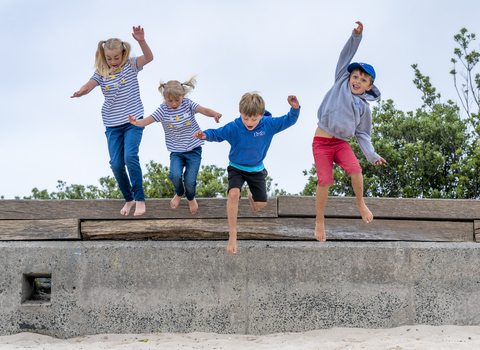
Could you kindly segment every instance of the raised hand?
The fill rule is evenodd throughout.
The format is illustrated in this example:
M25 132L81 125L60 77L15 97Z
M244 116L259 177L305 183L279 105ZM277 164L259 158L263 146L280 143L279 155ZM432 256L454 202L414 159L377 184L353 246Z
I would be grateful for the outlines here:
M292 95L289 95L287 99L288 103L295 109L298 109L299 107L299 102L296 96Z
M201 130L197 130L193 135L192 137L195 138L202 140L205 140L206 138L205 134Z
M358 24L358 27L354 29L354 33L357 34L362 34L363 30L363 24L359 21L357 21L356 24Z
M139 26L137 27L134 26L132 35L134 39L138 41L138 42L143 41L145 40L144 35L144 29Z

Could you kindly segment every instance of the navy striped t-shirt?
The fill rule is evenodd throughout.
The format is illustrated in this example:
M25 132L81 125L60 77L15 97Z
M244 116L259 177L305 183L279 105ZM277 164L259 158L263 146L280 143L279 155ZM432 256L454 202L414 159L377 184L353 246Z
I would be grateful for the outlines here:
M185 97L178 108L174 110L164 103L151 115L156 122L161 122L165 132L165 138L167 150L171 152L188 152L195 148L204 144L204 141L191 137L195 132L201 129L195 119L196 108L200 105Z
M107 78L100 76L96 71L92 77L99 85L105 98L105 101L102 107L102 117L104 126L109 127L113 127L129 123L128 114L134 115L137 119L143 118L144 110L140 95L139 86L137 78L138 71L142 71L143 67L134 69L128 60L121 72L113 73ZM129 59L136 66L137 57L133 57Z

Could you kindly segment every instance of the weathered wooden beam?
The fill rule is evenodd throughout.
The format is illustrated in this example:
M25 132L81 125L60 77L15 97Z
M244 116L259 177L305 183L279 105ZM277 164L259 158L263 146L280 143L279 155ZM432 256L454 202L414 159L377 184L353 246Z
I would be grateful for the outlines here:
M480 200L444 199L377 198L365 197L364 201L376 218L414 219L453 220L471 220L480 219ZM315 197L289 196L280 196L278 199L278 216L309 217L316 217ZM327 217L361 217L357 207L355 197L328 197L324 215Z
M170 206L170 199L146 199L147 213L135 218L133 207L128 217L122 216L119 211L124 205L124 200L0 200L0 220L16 219L21 220L41 220L78 218L79 219L104 219L108 220L141 219L212 218L227 218L226 206L227 198L197 198L199 208L194 217L190 212L187 199L182 199L178 208L174 210ZM238 217L277 217L277 198L268 198L268 205L256 213L252 211L249 200L245 198L240 199Z
M434 241L457 242L473 241L473 222L413 221L395 220L374 220L371 224L366 224L360 219L326 219L325 225L327 240L362 240L395 241L399 240L410 241ZM122 221L93 221L81 223L81 232L84 239L125 239L130 240L150 238L157 240L181 240L228 239L228 223L226 219L190 219L188 220L156 220ZM238 239L306 240L314 240L315 218L253 218L251 219L239 219L237 223L237 231Z
M0 220L0 240L4 241L8 240L72 240L81 239L78 219L63 219L59 220Z
M476 242L480 242L480 220L476 220L475 219L474 224L475 240Z

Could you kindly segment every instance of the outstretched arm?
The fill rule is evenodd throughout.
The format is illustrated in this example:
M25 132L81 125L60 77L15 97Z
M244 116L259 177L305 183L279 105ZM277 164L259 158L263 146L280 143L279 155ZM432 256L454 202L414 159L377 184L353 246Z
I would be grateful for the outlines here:
M206 137L202 130L198 130L193 134L193 138L196 138L201 140L205 140L206 138Z
M380 159L376 161L373 165L375 166L380 165L384 163L386 163L385 159L381 157L380 158Z
M202 107L203 106L198 106L195 111L209 117L213 117L215 121L215 122L219 123L219 121L222 116L222 114L216 112L210 109Z
M141 48L143 55L137 58L137 67L140 68L144 66L153 60L153 54L145 40L144 35L144 29L139 26L137 27L133 27L133 31L132 35L134 39L138 42Z
M129 121L130 123L139 127L144 127L153 123L154 122L155 122L154 118L151 116L148 117L143 119L138 119L135 117L131 115L129 115Z
M71 97L72 98L76 97L80 97L87 94L97 86L98 86L98 84L95 80L91 79L88 82L80 88L79 91L75 92Z
M357 20L357 28L354 29L352 34L345 45L340 54L336 69L335 76L335 80L341 78L346 71L348 66L351 62L360 44L361 38L362 40L363 24Z

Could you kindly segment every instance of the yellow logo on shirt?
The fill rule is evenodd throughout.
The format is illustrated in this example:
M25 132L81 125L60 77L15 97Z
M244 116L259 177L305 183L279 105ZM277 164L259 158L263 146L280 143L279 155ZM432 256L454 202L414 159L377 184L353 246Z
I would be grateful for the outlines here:
M108 85L106 88L105 86L105 90L108 90L106 91L110 90L110 88Z
M176 121L179 121L180 119L181 118L177 115L175 118Z
M168 125L170 126L168 127L173 128L173 125L171 124Z
M111 79L115 79L117 77L115 75L111 75L110 77Z
M191 121L189 119L186 123L186 125L191 125Z

